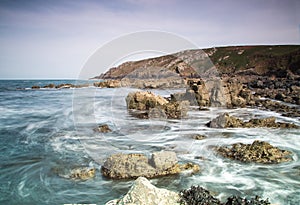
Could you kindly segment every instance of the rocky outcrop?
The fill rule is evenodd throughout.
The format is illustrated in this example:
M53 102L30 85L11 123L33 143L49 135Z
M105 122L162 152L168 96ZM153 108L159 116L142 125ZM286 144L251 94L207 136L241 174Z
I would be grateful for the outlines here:
M184 171L189 170L194 173L199 171L200 169L198 165L190 163L184 164L179 164L175 153L168 151L154 152L149 160L144 154L115 154L111 156L106 160L101 169L102 174L108 178L119 179L137 178L141 176L151 178L168 175L178 174Z
M252 119L248 121L245 121L245 122L240 119L231 116L227 113L224 113L207 123L207 126L213 128L250 128L259 127L278 128L298 128L298 126L294 124L288 123L276 122L276 118L274 117L265 118L261 119Z
M278 148L273 146L266 142L256 140L251 144L236 143L229 146L220 147L216 147L215 150L216 152L224 157L243 162L251 162L267 164L271 164L284 162L291 161L291 152L284 150L282 150Z
M94 131L97 132L105 133L112 132L112 131L108 125L106 124L102 124L104 125L100 125L96 128L94 128Z
M151 184L147 179L143 177L138 177L140 178L136 179L130 190L129 190L127 194L120 199L110 201L105 204L108 205L128 205L132 204L139 205L137 204L144 205L179 205L179 197L178 193L164 189L158 188Z
M44 86L40 86L34 85L33 84L32 89L38 89L43 88L52 89L56 88L54 89L62 89L77 88L82 88L91 86L88 84L72 84L68 83L58 84L56 85L52 83Z
M121 83L120 80L107 80L100 82L96 82L93 84L95 87L106 88L116 88L121 87Z
M218 80L212 81L208 81L204 82L203 80L197 79L188 79L187 83L189 87L187 89L185 93L178 93L172 94L172 99L176 99L178 101L184 100L189 101L191 105L198 105L201 107L213 106L215 107L222 106L230 108L245 107L250 105L254 105L256 99L251 90L249 90L246 86L239 82L235 80L230 79L229 81L219 82Z
M168 205L229 205L270 205L268 199L264 200L257 196L253 198L249 199L244 198L237 196L233 196L229 197L226 201L222 203L219 199L215 198L209 191L199 186L193 186L188 189L182 190L178 193L164 189L158 188L151 184L147 179L143 177L139 177L135 181L130 189L122 198L109 201L104 205Z
M138 112L135 116L137 117L144 118L168 118L179 119L187 116L188 107L189 105L187 101L181 102L169 101L166 99L162 97L149 92L138 91L138 92L131 93L130 92L126 98L127 108L130 110L135 110L142 111L142 113ZM134 116L134 112L130 112L133 114Z

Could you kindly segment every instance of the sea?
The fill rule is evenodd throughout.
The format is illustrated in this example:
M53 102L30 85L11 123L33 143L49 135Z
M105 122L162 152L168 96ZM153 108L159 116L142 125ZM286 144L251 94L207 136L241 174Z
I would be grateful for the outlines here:
M215 108L200 110L192 106L186 119L165 119L161 118L139 119L131 115L126 108L126 97L128 93L139 90L132 88L97 88L92 85L94 81L63 80L0 80L0 204L18 205L47 204L55 205L72 204L104 204L110 200L122 197L130 188L134 180L114 180L103 177L100 170L106 158L115 153L143 153L150 157L152 152L163 150L175 151L180 162L192 162L200 165L201 171L195 175L188 172L178 175L162 177L150 180L155 186L175 191L186 189L193 185L199 185L209 190L213 195L222 200L233 195L250 198L258 195L274 204L287 205L297 205L300 201L300 129L248 128L215 129L206 127L206 123L220 114L225 112L245 120L255 117L276 117L277 121L293 123L300 126L299 118L284 117L278 113L257 108L241 108L237 109ZM251 143L255 140L262 140L278 147L292 152L292 161L279 164L269 165L250 163L243 163L224 158L213 152L212 146L228 145L239 142L246 143ZM73 168L92 167L96 168L96 176L87 180L72 179L65 177ZM44 86L51 83L58 84L68 83L77 84L89 83L90 87L62 89L49 88L31 89L32 85ZM149 91L166 97L181 89L157 89ZM106 123L112 129L111 133L97 133L93 129ZM201 140L194 140L193 135L203 135L208 136Z

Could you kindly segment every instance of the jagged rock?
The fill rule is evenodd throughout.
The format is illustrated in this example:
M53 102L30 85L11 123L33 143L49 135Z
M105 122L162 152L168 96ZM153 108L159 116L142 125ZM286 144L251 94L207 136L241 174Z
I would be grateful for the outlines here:
M101 169L102 174L107 177L117 179L136 178L141 176L149 178L153 178L155 177L176 174L180 173L187 170L191 170L194 174L200 170L199 166L190 163L184 164L178 164L176 154L172 152L167 152L161 151L163 152L154 152L150 160L145 155L141 154L115 154L110 156L105 162Z
M136 179L133 185L126 195L124 196L120 199L110 201L105 204L107 205L179 205L179 197L178 193L164 189L158 188L151 184L147 179L143 177L138 177L140 178Z
M128 109L145 110L149 110L150 108L154 108L158 106L161 106L168 103L168 102L169 101L162 97L149 92L138 91L138 92L131 93L130 92L126 98L127 107Z
M180 204L187 205L221 205L221 203L218 199L211 195L209 191L201 187L197 186L193 186L190 188L185 190L181 190L180 193Z
M94 128L94 131L97 132L105 133L112 132L112 131L109 127L108 125L104 124L105 125L100 125L96 128Z
M146 111L141 115L137 115L137 117L142 116L143 118L147 118L151 117L156 118L170 118L177 119L185 117L187 114L189 104L185 101L181 102L170 102L166 99L162 97L149 92L138 91L138 92L131 93L130 92L126 98L127 108L132 110Z
M216 152L224 157L244 162L252 162L268 164L279 163L284 162L291 161L291 152L284 150L282 150L269 144L269 143L262 141L257 140L250 144L236 143L229 146L220 147L216 147L214 148Z
M246 122L243 121L237 118L231 116L230 117L228 113L224 113L207 123L207 126L213 128L249 128L260 127L279 128L298 128L298 126L292 123L288 123L276 122L276 118L275 117L271 117L260 119L252 119Z

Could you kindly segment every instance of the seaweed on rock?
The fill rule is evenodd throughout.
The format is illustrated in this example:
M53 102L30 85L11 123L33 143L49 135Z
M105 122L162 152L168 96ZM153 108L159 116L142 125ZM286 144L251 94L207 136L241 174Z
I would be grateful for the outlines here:
M199 186L191 186L191 188L183 190L180 191L180 204L183 205L270 205L270 204L267 198L267 200L263 200L258 196L255 197L248 200L248 199L237 196L232 196L228 198L227 197L227 201L223 203L219 200L213 196L211 195L209 191Z

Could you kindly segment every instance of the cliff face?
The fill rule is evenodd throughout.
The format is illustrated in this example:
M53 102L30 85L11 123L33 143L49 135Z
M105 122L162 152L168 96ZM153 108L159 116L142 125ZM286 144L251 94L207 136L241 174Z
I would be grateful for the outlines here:
M173 72L184 78L194 77L198 77L199 73L203 74L203 67L205 72L212 67L215 66L218 72L221 76L252 75L284 78L290 75L300 75L300 45L278 45L274 46L240 46L222 47L199 50L190 50L164 56L148 59L123 63L119 66L110 69L105 73L95 78L108 79L121 79L138 71L139 75L138 78L150 78L157 72L146 72L150 67L158 72L163 68Z

